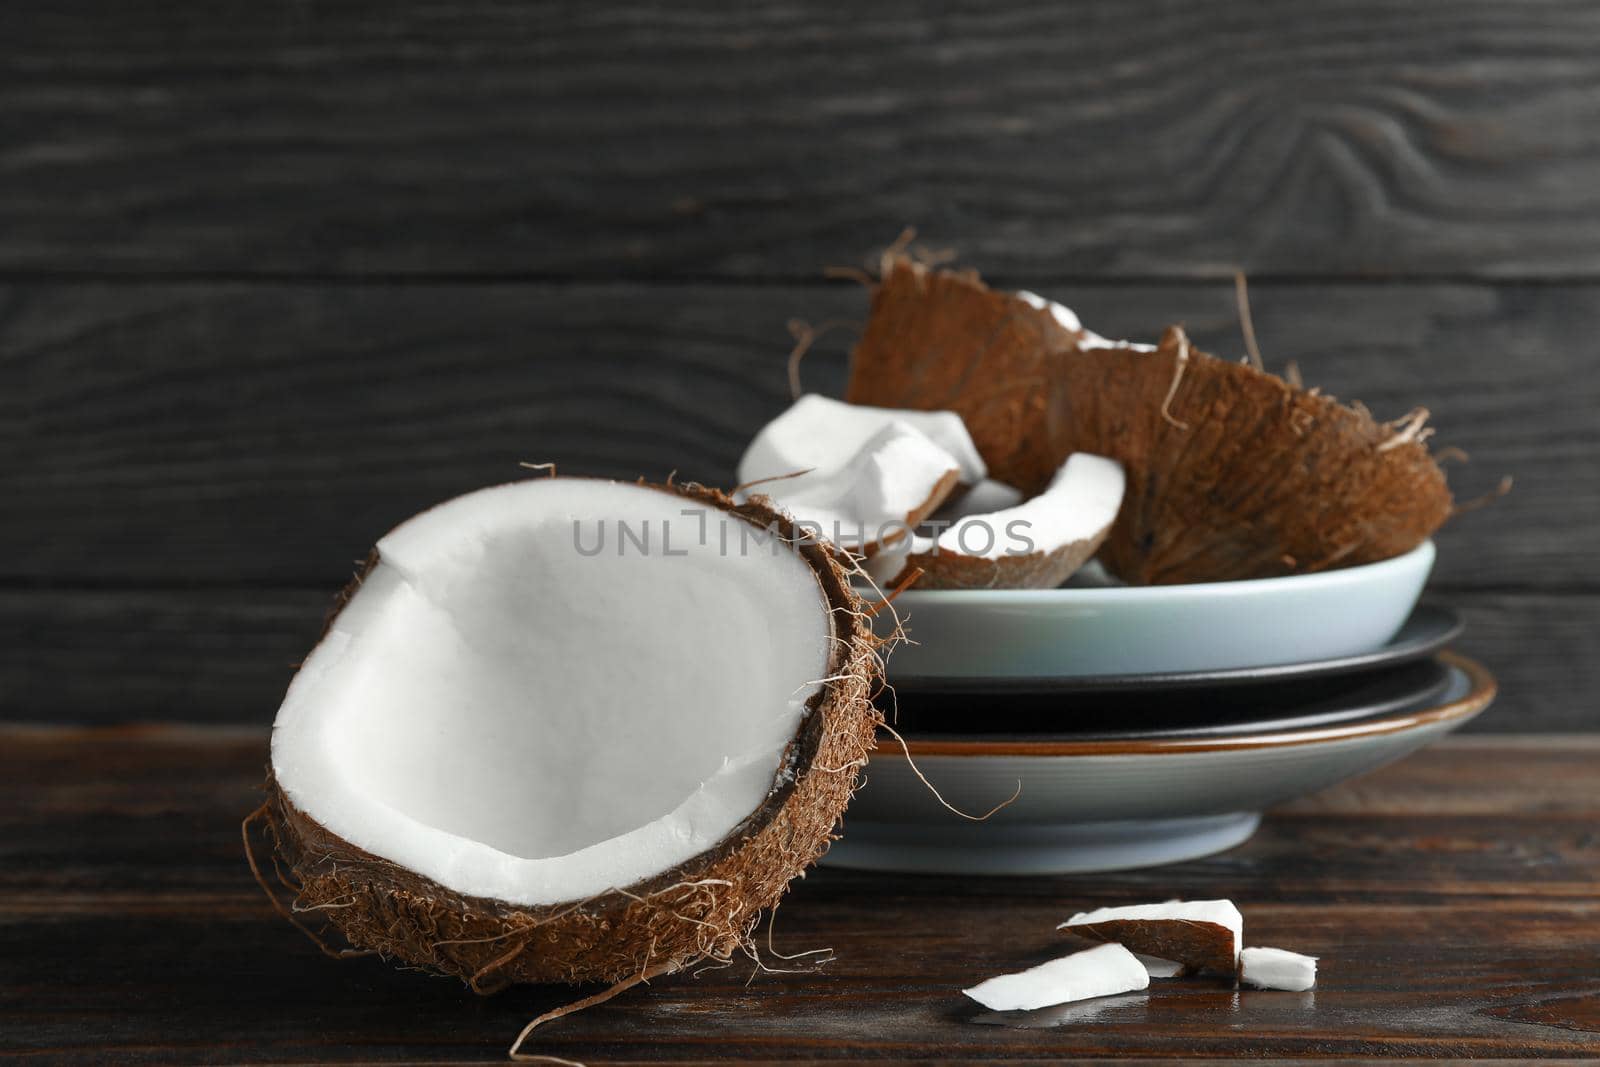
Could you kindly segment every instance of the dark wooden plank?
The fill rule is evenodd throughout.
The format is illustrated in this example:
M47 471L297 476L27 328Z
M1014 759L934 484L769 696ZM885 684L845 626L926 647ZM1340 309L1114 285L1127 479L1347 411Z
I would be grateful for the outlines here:
M167 722L269 724L297 663L313 645L334 590L0 591L0 721L54 723ZM1600 596L1453 592L1440 597L1465 609L1468 629L1457 647L1490 665L1502 682L1496 708L1468 728L1477 731L1511 732L1596 729L1594 694L1600 691Z
M1178 1057L1289 1058L1594 1056L1600 1049L1593 968L1600 914L1591 889L1600 874L1600 790L1592 773L1600 738L1447 741L1364 780L1271 817L1253 842L1222 856L1158 870L1095 876L994 879L885 876L818 871L797 885L779 913L775 946L785 951L831 946L837 958L824 969L753 976L749 961L696 977L676 976L550 1027L535 1050L588 1062L719 1060L786 1062L852 1059ZM485 1000L454 983L391 969L374 960L330 962L272 913L242 864L235 820L255 803L266 741L262 732L188 729L40 730L0 727L0 1028L7 1050L30 1062L500 1062L504 1044L530 1014L574 995L558 989L521 989ZM1309 995L1236 992L1204 979L1183 980L1096 1006L1056 1030L1016 1030L979 1025L958 990L975 979L1046 958L1063 947L1052 925L1075 908L1172 896L1228 895L1244 907L1252 941L1290 945L1323 956L1319 987Z
M971 0L848 6L687 4L663 6L349 3L283 10L234 0L198 12L95 0L67 0L6 11L0 94L9 133L0 154L0 269L13 271L559 275L657 274L798 277L887 240L909 221L992 269L1021 277L1209 275L1236 264L1259 274L1595 275L1600 268L1600 12L1581 0L1396 5L1379 0L1331 0L1293 13L1244 4L1187 6L1156 0L990 5Z
M296 665L316 643L333 591L262 590L142 592L0 591L0 718L36 722L133 722L270 723Z
M14 503L0 529L0 582L337 586L375 538L410 513L470 488L519 476L518 460L557 460L565 472L728 481L744 443L787 402L785 321L796 314L817 321L862 315L866 300L855 285L826 288L535 284L482 286L23 285L0 289L0 496ZM1254 291L1261 342L1274 365L1297 359L1309 379L1393 418L1420 402L1434 408L1442 442L1468 448L1476 462L1455 472L1460 492L1472 496L1512 472L1519 486L1507 501L1455 523L1443 533L1438 580L1453 587L1592 590L1600 559L1592 532L1600 511L1600 382L1591 369L1592 338L1600 334L1600 289L1584 286L1260 285ZM1167 320L1186 321L1199 342L1228 354L1240 351L1229 285L1059 288L1102 330L1148 338ZM803 368L810 388L837 391L843 380L845 338L829 337Z

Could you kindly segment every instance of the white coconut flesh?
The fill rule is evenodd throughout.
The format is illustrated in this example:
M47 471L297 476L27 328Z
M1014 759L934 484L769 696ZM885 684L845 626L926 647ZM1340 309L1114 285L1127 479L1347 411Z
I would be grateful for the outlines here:
M1245 984L1264 989L1299 992L1313 988L1316 982L1317 958L1280 949L1264 947L1252 947L1241 950L1239 962L1240 980Z
M916 534L874 557L867 569L876 582L891 582L900 574L910 556L937 552L995 561L1007 556L1047 554L1074 543L1100 536L1115 520L1123 498L1125 483L1124 469L1114 460L1085 453L1071 454L1043 492L1016 505L985 512L972 512L959 516L935 536ZM971 506L1008 499L1004 483L992 483L992 487L975 497Z
M755 487L749 492L763 494L811 532L843 548L870 554L882 543L909 538L912 526L932 512L953 488L960 474L959 461L910 424L893 419L867 439L855 454L838 468L822 468Z
M1017 291L1014 295L1028 305L1041 310L1048 310L1057 323L1065 330L1080 334L1077 343L1080 349L1124 348L1131 351L1152 352L1157 351L1157 346L1152 344L1109 339L1083 327L1079 316L1068 307L1028 291Z
M737 468L740 484L792 474L802 470L835 471L846 465L875 435L894 422L906 423L956 459L962 483L975 484L987 475L987 468L959 415L950 411L899 410L851 404L814 394L807 394L767 425L752 439Z
M295 807L346 841L461 894L528 906L580 900L669 870L722 841L793 771L782 764L829 663L833 627L824 594L810 565L782 541L762 543L755 527L734 516L648 487L578 479L541 479L475 492L403 523L378 543L380 560L296 676L275 722L271 760L276 781Z
M1118 944L1107 944L1056 959L1021 972L996 976L963 991L966 996L994 1011L1023 1011L1149 988L1150 976L1145 967L1130 951Z

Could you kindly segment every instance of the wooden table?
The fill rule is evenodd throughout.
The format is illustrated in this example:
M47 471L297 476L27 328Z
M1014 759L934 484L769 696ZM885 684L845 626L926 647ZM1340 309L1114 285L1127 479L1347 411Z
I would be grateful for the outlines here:
M1109 875L1012 879L881 876L822 870L798 884L778 914L774 946L783 953L830 947L836 958L822 970L754 974L749 960L693 977L671 977L537 1032L531 1050L590 1063L626 1060L988 1059L1234 1057L1291 1058L1600 1056L1600 736L1459 737L1372 776L1273 812L1254 841L1227 854L1170 868ZM566 989L527 988L480 1000L450 980L396 970L372 959L333 963L273 914L243 863L237 822L255 803L267 745L259 730L186 727L52 728L0 727L0 1049L32 1062L502 1062L506 1043L528 1017L575 996ZM1052 926L1077 908L1169 898L1229 896L1246 912L1249 940L1322 956L1320 986L1306 994L1237 991L1206 979L1159 982L1149 993L1097 1004L1058 1028L1025 1030L978 1024L959 988L979 978L1044 960L1062 948Z

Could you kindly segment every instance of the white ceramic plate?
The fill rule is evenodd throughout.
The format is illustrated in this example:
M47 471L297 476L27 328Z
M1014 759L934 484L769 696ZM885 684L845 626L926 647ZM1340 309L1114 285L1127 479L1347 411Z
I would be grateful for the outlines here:
M1436 556L1431 540L1404 555L1377 563L1307 575L1228 582L1138 587L1068 587L1046 590L907 590L893 603L913 642L897 647L888 660L889 681L901 675L920 679L972 677L1037 678L1233 670L1331 659L1375 651L1393 639L1415 607Z
M1397 759L1462 725L1487 708L1497 692L1493 676L1477 662L1446 652L1453 677L1443 697L1419 707L1326 726L1217 736L1097 741L1020 735L1013 738L910 740L916 765L950 803L966 812L983 813L1016 793L1016 799L984 822L969 822L944 809L912 772L897 742L881 741L866 768L867 783L849 805L842 836L822 861L834 867L967 874L1018 874L1105 871L1163 864L1199 857L1238 845L1255 831L1262 809L1324 788Z

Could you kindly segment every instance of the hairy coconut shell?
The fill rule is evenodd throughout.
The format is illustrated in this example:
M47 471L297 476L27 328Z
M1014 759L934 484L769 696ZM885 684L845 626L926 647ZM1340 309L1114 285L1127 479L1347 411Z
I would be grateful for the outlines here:
M706 958L725 960L746 943L761 911L777 904L790 882L827 850L882 718L870 699L879 679L878 642L835 552L797 532L787 519L758 500L738 506L721 492L696 486L652 486L709 507L727 510L763 529L772 522L811 565L830 607L835 640L826 683L814 697L784 762L795 770L777 783L765 802L719 844L655 878L582 901L535 907L464 896L346 842L290 803L269 773L265 809L268 832L291 879L296 913L323 918L353 946L424 969L457 976L483 994L516 982L612 982L680 968ZM340 608L355 590L340 595Z
M1369 413L1243 364L1221 360L1193 348L1180 328L1170 328L1155 353L1117 345L1082 345L1085 335L1062 328L1048 311L988 288L972 274L933 270L900 257L889 257L874 295L871 316L854 353L848 398L863 404L953 409L961 414L994 477L1035 493L1070 452L1090 452L1120 461L1128 479L1122 510L1100 554L1109 570L1135 585L1226 580L1302 573L1387 559L1415 548L1449 518L1453 502L1443 472L1428 451L1418 423L1377 423Z
M1108 527L1095 536L1067 543L1051 551L984 558L946 550L936 546L930 551L909 553L900 571L884 583L885 589L895 586L917 568L923 572L916 582L916 589L990 589L1055 588L1080 569L1098 550L1109 532Z
M1091 924L1077 924L1064 927L1065 932L1095 941L1120 944L1134 952L1177 963L1190 970L1201 970L1219 974L1233 974L1237 965L1237 948L1233 931L1222 924L1193 920L1149 919L1115 919Z
M884 407L956 411L961 416L992 477L1032 495L1042 489L1065 459L1065 453L1051 459L1052 443L1048 435L1048 406L1057 354L1072 347L1080 335L1061 326L1050 313L982 284L975 273L931 269L900 255L886 256L880 281L873 293L871 312L853 353L847 402Z

